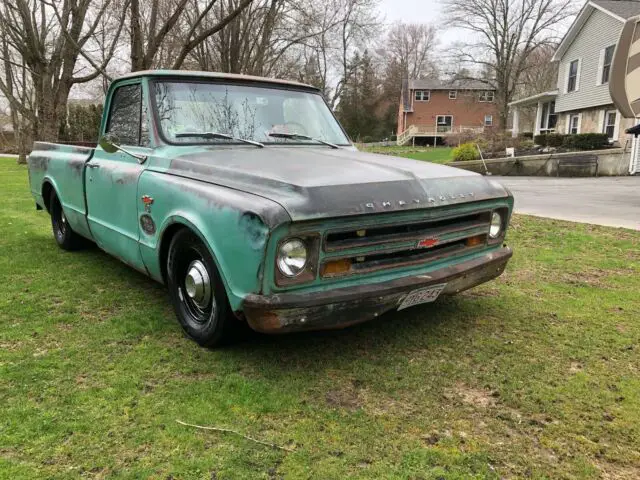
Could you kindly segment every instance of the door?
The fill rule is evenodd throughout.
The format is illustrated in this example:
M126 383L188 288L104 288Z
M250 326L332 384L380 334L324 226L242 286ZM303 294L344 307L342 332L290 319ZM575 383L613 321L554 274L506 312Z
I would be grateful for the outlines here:
M437 133L448 133L452 131L452 127L453 117L450 115L438 115L437 118Z
M101 248L139 270L145 271L138 244L140 233L138 223L138 180L145 167L136 158L123 152L107 153L98 146L92 159L87 165L86 187L88 220L93 237ZM120 86L115 89L108 106L109 111L105 132L115 136L118 144L134 153L148 154L148 129L143 127L143 121L146 125L146 118L142 119L142 86L139 82Z

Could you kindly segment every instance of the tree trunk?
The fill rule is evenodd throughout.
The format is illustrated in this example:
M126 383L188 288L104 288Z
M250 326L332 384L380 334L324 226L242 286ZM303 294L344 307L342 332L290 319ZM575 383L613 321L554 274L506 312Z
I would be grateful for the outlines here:
M140 19L139 0L131 0L131 71L138 71L143 70L147 67L144 64L144 53L143 55L144 47L143 43L144 41L142 31L140 24Z

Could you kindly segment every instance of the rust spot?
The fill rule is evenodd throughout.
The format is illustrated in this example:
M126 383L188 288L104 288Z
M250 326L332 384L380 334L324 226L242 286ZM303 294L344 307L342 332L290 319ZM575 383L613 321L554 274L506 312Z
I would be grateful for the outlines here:
M49 159L50 158L33 154L28 157L28 163L32 170L36 170L47 171L48 167Z
M67 166L72 170L73 174L79 177L82 175L84 168L86 160L86 158L82 158L84 159L69 159L66 163Z

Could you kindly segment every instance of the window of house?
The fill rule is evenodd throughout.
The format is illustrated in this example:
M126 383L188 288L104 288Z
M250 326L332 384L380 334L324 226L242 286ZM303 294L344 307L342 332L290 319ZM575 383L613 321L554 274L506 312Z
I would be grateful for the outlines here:
M493 126L493 116L491 115L485 115L484 120L485 127L486 126Z
M418 101L429 101L430 99L430 91L428 90L415 90L415 100Z
M116 89L112 96L106 132L113 135L117 138L118 142L124 145L141 145L141 107L142 103L141 86L140 84L121 86Z
M450 100L454 100L457 99L457 92L456 90L453 90L449 91L449 98Z
M482 91L479 97L479 101L482 102L493 102L495 98L495 92L493 91Z
M579 115L575 114L574 115L570 115L569 120L569 133L572 134L578 134L579 132L579 127L580 119Z
M605 116L603 128L603 133L607 134L610 141L615 141L615 129L617 112L614 110L610 111L606 111Z
M541 134L554 132L557 120L557 117L555 113L555 101L550 101L542 104L542 109L540 117L540 122L539 126Z
M573 60L569 65L568 79L567 88L567 92L571 92L576 91L577 87L577 80L578 74L579 60Z
M605 84L609 82L609 80L614 51L616 46L614 45L608 47L604 50L603 59L603 63L601 77L601 84Z
M449 115L440 115L436 117L437 125L437 133L444 133L451 132L452 130L453 116Z

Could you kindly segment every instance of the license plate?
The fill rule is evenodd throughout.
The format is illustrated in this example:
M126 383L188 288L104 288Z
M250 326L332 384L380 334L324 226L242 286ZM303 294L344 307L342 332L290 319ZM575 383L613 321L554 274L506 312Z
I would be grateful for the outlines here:
M402 310L419 304L430 303L435 301L446 286L446 283L412 291L404 298L396 310Z

